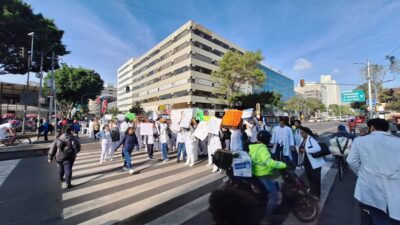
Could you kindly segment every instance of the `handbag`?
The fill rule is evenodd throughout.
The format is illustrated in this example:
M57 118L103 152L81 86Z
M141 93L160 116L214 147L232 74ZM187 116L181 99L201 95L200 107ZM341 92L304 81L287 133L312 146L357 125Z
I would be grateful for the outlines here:
M319 145L321 149L320 151L315 153L311 153L311 156L314 158L318 158L331 154L331 153L328 146L324 143L322 142L318 142ZM309 141L311 148L313 147L311 143L310 138Z

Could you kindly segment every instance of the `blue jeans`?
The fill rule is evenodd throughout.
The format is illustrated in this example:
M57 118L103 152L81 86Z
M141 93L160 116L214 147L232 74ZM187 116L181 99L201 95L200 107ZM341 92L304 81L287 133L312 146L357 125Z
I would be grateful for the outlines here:
M177 160L179 161L180 159L181 153L184 159L185 161L186 159L186 152L185 143L178 143L177 156Z
M261 177L257 177L261 182L265 188L268 193L267 211L267 215L271 215L276 207L277 207L280 196L279 194L279 190L278 183L265 176Z
M167 143L163 143L162 142L161 147L162 152L163 160L167 160L168 159L167 150Z
M125 163L124 164L126 163L126 167L129 169L132 169L131 160L131 151L125 150L123 150L123 154Z

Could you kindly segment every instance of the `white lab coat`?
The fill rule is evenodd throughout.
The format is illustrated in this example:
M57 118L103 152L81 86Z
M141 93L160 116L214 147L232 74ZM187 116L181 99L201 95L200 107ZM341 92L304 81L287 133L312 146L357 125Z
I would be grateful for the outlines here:
M230 129L231 134L230 145L230 150L233 151L242 151L243 149L242 137L241 130L239 129Z
M290 147L293 146L294 146L294 139L292 131L290 127L286 126L283 128L284 130L285 128L285 133L283 143L283 155L285 156L289 156L290 159L292 159L292 157ZM273 149L272 147L271 153L275 153L279 141L278 140L279 138L278 129L282 129L282 128L279 125L275 127L274 128L272 133L271 144L273 144Z
M379 209L385 212L387 208L390 217L396 220L400 220L400 196L399 192L400 188L400 138L391 135L382 131L375 131L366 136L356 138L353 143L349 154L347 160L352 169L358 176L354 197L359 201L365 204Z
M159 136L160 142L161 144L168 143L169 138L167 130L168 126L166 123L161 123L160 126L160 138Z
M301 145L303 139L301 135L300 134L300 129L298 128L297 127L294 131L294 135L293 133L294 139L294 145L298 147L299 146Z
M313 153L320 152L321 148L318 143L313 137L309 136L308 136L306 140L305 147L306 153L309 160L313 169L319 168L326 164L324 157L321 157L315 158L310 154Z
M198 152L198 142L194 135L193 134L194 130L191 126L190 130L186 131L184 131L185 133L185 145L187 156L187 164L192 165L193 165L196 160L197 160Z

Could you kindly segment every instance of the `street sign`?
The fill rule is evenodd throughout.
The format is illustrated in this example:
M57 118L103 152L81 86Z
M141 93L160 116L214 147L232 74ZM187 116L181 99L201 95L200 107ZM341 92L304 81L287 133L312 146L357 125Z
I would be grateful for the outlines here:
M365 92L362 90L357 90L353 91L341 92L341 102L345 103L358 102L364 102L365 100Z
M376 99L372 99L372 106L375 107L376 105ZM369 106L369 101L367 98L366 103L366 105Z

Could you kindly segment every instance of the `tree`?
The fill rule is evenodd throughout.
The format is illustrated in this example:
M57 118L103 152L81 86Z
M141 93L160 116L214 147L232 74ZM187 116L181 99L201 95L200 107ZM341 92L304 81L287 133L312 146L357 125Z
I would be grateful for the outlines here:
M111 115L116 116L119 112L119 111L117 107L113 107L109 109L107 109L106 113L109 114L113 114Z
M31 71L36 72L40 72L40 63L41 53L50 52L49 50L54 50L56 57L65 55L69 53L66 49L61 40L65 31L58 29L53 20L44 18L42 14L34 14L29 4L27 4L19 0L1 0L0 5L0 74L23 74L27 72L28 64L28 51L30 51L31 45L31 37L26 34L34 32L34 49L33 62L31 67ZM51 68L51 60L43 60L43 70L48 72ZM56 62L55 68L58 68L58 63Z
M354 115L354 112L351 111L350 106L346 105L343 105L333 104L329 106L329 110L336 116L343 115Z
M300 114L301 113L308 116L310 115L314 115L318 111L326 111L326 107L322 102L321 100L314 98L305 99L305 98L299 96L295 96L288 100L285 105L284 110L290 112L296 112Z
M267 104L275 106L279 106L281 102L281 96L279 93L273 92L263 92L259 93L255 93L246 95L242 95L240 99L241 99L241 107L245 109L250 108L255 108L256 104L260 103L262 107Z
M314 114L318 111L326 111L326 107L322 102L321 100L314 98L310 98L306 100L306 104L310 114Z
M228 51L224 55L219 62L219 69L211 74L215 81L220 83L219 87L217 88L217 92L221 94L222 98L226 98L227 102L232 106L236 99L242 95L241 89L244 85L248 85L253 86L257 84L263 83L265 79L265 74L258 66L263 59L261 51L251 52L247 52L243 54L238 52Z
M56 91L57 105L59 106L65 117L70 117L70 112L74 106L82 101L86 102L88 99L92 99L99 95L103 89L104 82L101 78L100 75L93 70L81 68L82 67L77 68L73 67L63 64L61 68L55 71ZM48 74L45 78L45 84L47 80L51 80L51 74ZM44 86L44 94L50 91L48 87Z
M136 101L135 105L134 105L128 110L132 113L135 113L137 115L143 114L144 113L144 109L142 107L140 102L138 101Z

